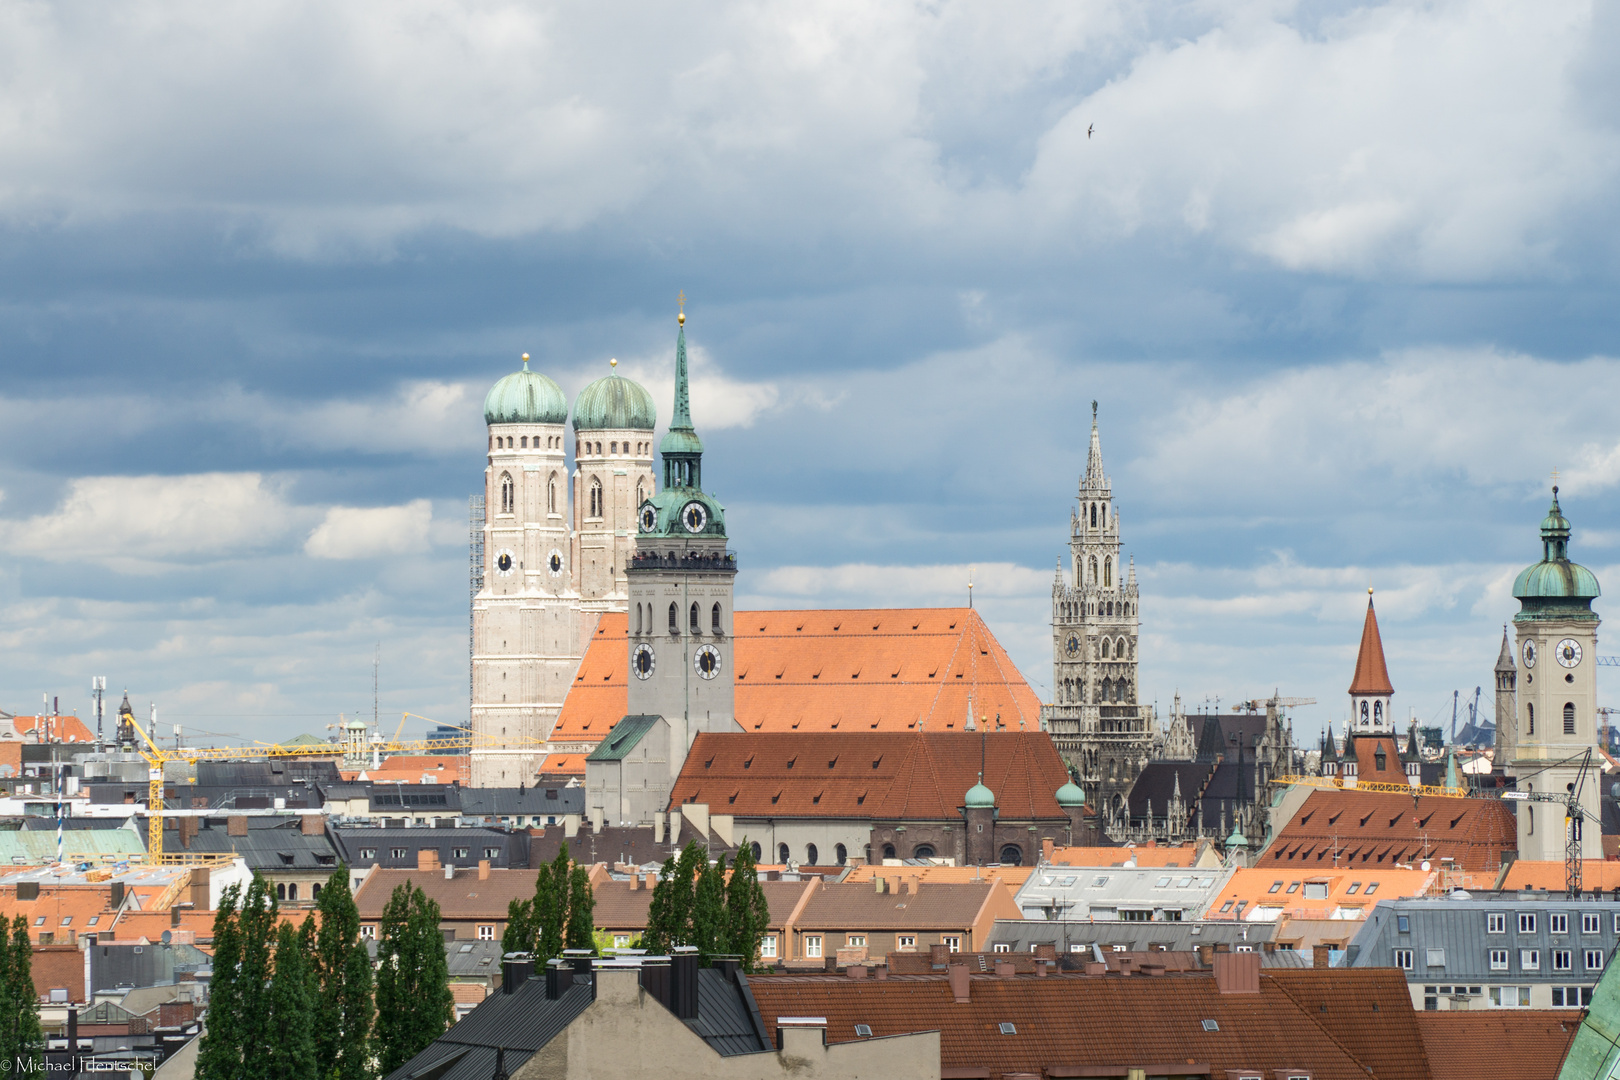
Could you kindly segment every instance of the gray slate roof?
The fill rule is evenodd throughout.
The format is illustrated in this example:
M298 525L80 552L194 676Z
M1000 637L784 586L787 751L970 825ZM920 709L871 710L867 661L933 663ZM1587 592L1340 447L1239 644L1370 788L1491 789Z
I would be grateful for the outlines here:
M303 835L297 819L249 818L246 836L230 836L225 821L209 818L184 850L193 852L218 853L235 852L243 857L249 868L256 871L331 870L336 868L339 853L324 831L315 835ZM179 840L171 840L173 844L178 848Z
M1159 948L1177 952L1192 951L1200 945L1252 945L1256 950L1274 937L1276 926L1272 923L1242 923L1231 920L1204 922L1112 922L1021 920L997 920L990 939L993 945L1008 945L1012 952L1032 952L1035 945L1054 945L1061 956L1076 950L1087 951L1094 944L1107 951L1121 945L1128 951L1148 951Z
M518 816L583 815L586 790L582 787L560 787L555 785L518 788L465 788L460 791L462 815L485 817Z
M1192 919L1201 916L1231 874L1231 869L1107 867L1097 868L1042 866L1031 874L1015 898L1025 919L1051 918L1112 920L1121 918L1121 911L1150 911L1155 921L1166 918Z

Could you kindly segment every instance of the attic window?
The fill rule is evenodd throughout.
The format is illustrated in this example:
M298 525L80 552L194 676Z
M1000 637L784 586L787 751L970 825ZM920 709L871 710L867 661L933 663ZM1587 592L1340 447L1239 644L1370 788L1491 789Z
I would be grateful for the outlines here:
M707 769L711 767L715 758L711 756L711 758L707 759L704 763L704 767Z
M728 804L734 804L738 797L741 791L734 791L728 800Z
M790 758L787 762L786 767L791 770L794 766L796 761L796 756L794 758Z
M1002 1022L998 1024L1000 1034L1007 1035L1013 1035L1017 1033L1015 1024L1008 1022Z
M830 769L835 767L838 759L836 755L828 761L828 768Z
M774 804L778 803L781 796L781 792L779 791L771 796L771 803Z
M871 768L872 766L873 770L878 768L882 759L881 753L879 756L873 759Z
M858 795L856 800L858 805L863 805L866 797L866 792L863 791L862 793Z
M1364 895L1369 896L1373 895L1377 891L1379 884L1378 882L1374 881L1367 886Z
M1284 881L1278 880L1273 883L1268 890L1268 894L1274 894L1280 891L1284 884Z
M866 1024L854 1024L855 1033L859 1037L871 1037L873 1033L871 1027Z
M850 675L851 679L858 679L860 674L860 670L857 670Z
M1213 1019L1203 1019L1202 1024L1203 1030L1207 1032L1218 1032L1220 1029L1217 1021Z
M813 804L818 804L821 800L822 793L819 792L813 796L812 801Z

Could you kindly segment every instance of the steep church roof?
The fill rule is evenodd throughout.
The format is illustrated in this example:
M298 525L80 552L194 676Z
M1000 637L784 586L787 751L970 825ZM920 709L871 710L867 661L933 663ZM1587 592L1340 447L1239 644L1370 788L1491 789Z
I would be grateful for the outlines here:
M998 714L1004 730L1038 732L1040 701L977 612L967 608L913 609L737 611L733 618L736 716L745 730L767 732L939 732L964 730L970 702L973 715L994 730ZM623 612L602 615L562 708L551 739L559 743L596 743L627 713L628 619ZM1048 795L1064 782L1066 775L1049 786Z
M1502 645L1494 671L1498 673L1516 672L1516 667L1512 647L1510 643L1507 628L1504 624L1504 629Z
M1394 693L1389 679L1371 592L1369 588L1369 601L1353 680L1348 692L1353 695L1386 695Z

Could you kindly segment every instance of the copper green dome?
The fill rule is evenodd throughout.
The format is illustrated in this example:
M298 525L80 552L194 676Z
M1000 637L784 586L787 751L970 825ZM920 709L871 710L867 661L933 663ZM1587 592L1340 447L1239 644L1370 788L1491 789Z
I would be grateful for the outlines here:
M528 354L523 355L523 369L501 378L486 395L484 410L486 424L538 423L559 424L566 422L568 415L567 400L559 386L547 376L529 369Z
M996 804L994 793L980 781L967 791L965 799L965 807L970 809L977 808L994 808Z
M1249 845L1246 838L1242 833L1240 828L1235 824L1232 832L1225 842L1228 849L1245 848Z
M1541 612L1567 615L1574 611L1589 611L1591 601L1602 594L1597 579L1588 569L1570 561L1567 550L1572 526L1561 510L1555 485L1551 506L1541 526L1543 557L1541 561L1523 570L1514 581L1513 596L1521 601L1521 617Z
M1085 806L1085 798L1083 790L1071 781L1058 788L1056 795L1056 800L1059 806L1066 809L1070 808L1081 807Z
M572 424L575 431L588 430L627 429L652 431L656 424L656 409L648 391L637 383L615 373L591 383L580 392L574 403Z

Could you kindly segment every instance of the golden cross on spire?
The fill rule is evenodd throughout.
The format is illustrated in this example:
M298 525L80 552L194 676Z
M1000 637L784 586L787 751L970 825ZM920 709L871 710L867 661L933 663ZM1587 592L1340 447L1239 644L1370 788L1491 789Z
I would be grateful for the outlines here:
M1551 477L1554 484L1556 485L1559 479L1559 470L1555 467L1552 471Z
M678 315L678 321L684 325L684 306L685 300L683 290L678 293L677 301L679 310Z

